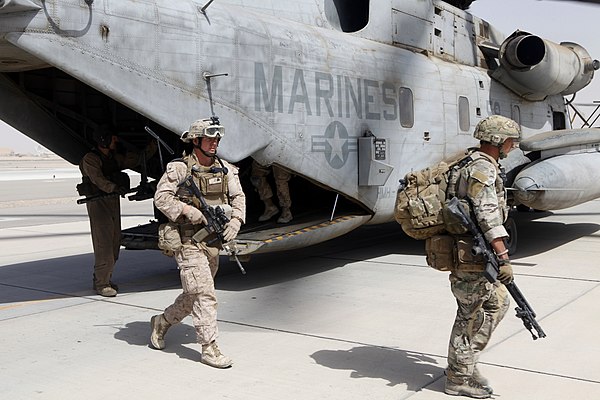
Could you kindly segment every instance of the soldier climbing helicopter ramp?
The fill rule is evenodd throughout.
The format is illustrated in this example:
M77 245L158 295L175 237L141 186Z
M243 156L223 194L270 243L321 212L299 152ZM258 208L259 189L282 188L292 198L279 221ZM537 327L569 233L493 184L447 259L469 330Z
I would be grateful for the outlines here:
M147 160L143 173L154 180L161 175L165 162L181 153L179 134L198 118L216 115L227 130L219 148L221 157L240 165L247 193L252 191L245 173L253 159L265 165L276 165L296 175L291 184L295 221L288 225L248 223L242 230L238 244L241 254L277 251L307 246L341 235L362 225L391 222L398 180L411 170L421 169L475 144L471 134L478 121L490 114L502 114L519 122L525 137L520 150L505 162L515 204L547 211L571 206L600 197L600 133L596 128L571 130L564 98L586 87L600 65L577 43L555 43L529 32L517 31L507 36L466 10L471 1L405 0L298 0L293 2L270 0L182 0L177 2L164 0L1 0L0 5L0 119L75 165L91 146L94 127L109 122L116 126L122 140L140 148L148 138L146 126L175 151ZM131 248L155 248L156 222L124 231L124 246ZM249 222L255 221L263 204L249 196Z

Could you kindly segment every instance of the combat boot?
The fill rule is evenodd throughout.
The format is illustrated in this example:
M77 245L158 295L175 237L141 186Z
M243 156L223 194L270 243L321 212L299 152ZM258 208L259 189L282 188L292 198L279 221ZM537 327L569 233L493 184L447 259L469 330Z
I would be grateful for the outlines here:
M293 217L289 208L283 208L280 216L277 221L279 223L287 223L291 221Z
M447 377L444 392L449 395L464 396L481 399L490 398L492 394L491 388L482 385L472 377L452 377L454 378Z
M165 344L164 337L168 330L172 326L167 321L164 316L164 314L160 314L152 317L151 320L151 334L150 341L152 346L156 349L161 350L165 348Z
M274 204L273 203L271 199L270 198L264 201L265 205L265 210L264 212L258 219L259 222L264 222L270 219L274 216L279 213L279 211L278 207Z
M492 393L493 393L493 390L489 383L488 379L482 375L481 374L476 365L474 368L473 377L477 382Z
M201 362L210 366L217 368L228 368L232 366L233 362L229 357L223 355L220 351L215 341L207 345L202 345L202 351Z
M119 288L118 285L111 281L109 281L109 286L111 287L118 292ZM92 284L93 290L97 291L96 278L95 273L93 276L93 282Z
M113 287L109 286L105 286L103 287L98 287L96 290L97 294L102 296L105 297L115 297L117 294L117 292Z

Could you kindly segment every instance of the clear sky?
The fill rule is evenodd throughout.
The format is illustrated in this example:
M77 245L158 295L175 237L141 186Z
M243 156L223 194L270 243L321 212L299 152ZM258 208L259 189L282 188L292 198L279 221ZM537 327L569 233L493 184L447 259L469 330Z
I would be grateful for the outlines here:
M517 29L524 30L555 42L569 41L578 43L588 50L593 59L600 59L600 35L595 30L600 20L600 5L588 4L559 0L476 0L470 9L473 14L484 19L508 35ZM9 147L18 152L33 153L36 146L35 142L0 121L0 147ZM600 70L592 83L577 95L576 102L584 102L589 103L595 100L600 100Z

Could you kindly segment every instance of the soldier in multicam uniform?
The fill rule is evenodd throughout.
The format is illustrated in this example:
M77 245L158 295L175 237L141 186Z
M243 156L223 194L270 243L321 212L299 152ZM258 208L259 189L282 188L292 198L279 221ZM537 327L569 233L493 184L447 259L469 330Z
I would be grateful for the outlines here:
M256 189L260 198L263 202L265 207L264 212L257 220L263 222L268 220L280 212L272 200L273 194L271 187L267 180L270 171L269 167L261 165L257 161L253 161L251 173L251 182ZM279 206L282 208L281 213L277 221L279 223L287 223L292 220L291 205L291 200L288 183L291 177L290 173L280 167L273 165L272 168L276 186L277 196L279 202Z
M185 142L193 144L193 151L181 159L170 162L158 184L154 200L157 208L173 222L180 239L179 246L173 249L180 273L183 291L171 306L167 307L163 314L153 316L151 320L151 343L154 348L161 349L165 348L164 336L169 328L191 314L197 334L197 340L202 346L202 355L201 362L217 368L226 368L232 366L232 360L221 353L216 342L218 332L217 325L217 300L214 285L214 278L218 270L219 256L219 244L210 244L212 236L208 237L199 243L192 242L192 236L204 227L207 221L201 211L193 205L198 201L186 188L178 186L191 175L196 185L202 193L208 206L229 205L231 209L231 217L223 233L225 243L234 240L245 218L245 196L243 192L236 167L220 159L216 155L218 145L225 129L214 120L204 119L193 123L188 131L184 132L181 139Z
M509 304L508 292L504 284L510 283L513 278L512 268L504 241L508 234L503 224L508 216L505 189L497 160L506 157L520 138L520 127L515 121L499 115L492 115L480 121L474 132L474 137L480 140L480 147L471 153L472 161L460 170L454 191L449 187L448 196L456 195L460 199L466 199L478 224L486 239L490 243L500 262L499 282L492 284L482 275L485 264L481 258L474 257L469 260L469 250L472 245L472 237L455 235L454 241L458 256L450 275L451 289L456 299L458 308L449 343L447 375L445 393L452 395L461 395L477 398L490 398L493 391L487 380L480 373L476 366L480 352L487 346L493 332L508 310ZM462 248L460 243L466 243Z

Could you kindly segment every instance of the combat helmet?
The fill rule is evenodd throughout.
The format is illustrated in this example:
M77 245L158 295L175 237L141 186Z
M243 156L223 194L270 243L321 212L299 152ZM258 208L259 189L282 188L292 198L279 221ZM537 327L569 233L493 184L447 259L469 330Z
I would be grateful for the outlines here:
M181 140L187 143L191 142L195 138L200 138L204 137L213 138L222 138L224 135L224 127L220 123L217 117L211 117L198 120L192 123L189 130L183 132L181 136Z
M114 128L108 124L102 124L95 129L93 133L93 140L101 147L108 148L111 144L112 140L112 136L116 136Z
M503 144L507 139L512 138L519 141L521 134L521 130L519 125L513 120L500 115L491 115L481 120L476 127L473 136L478 140L491 143L491 144L499 146Z

